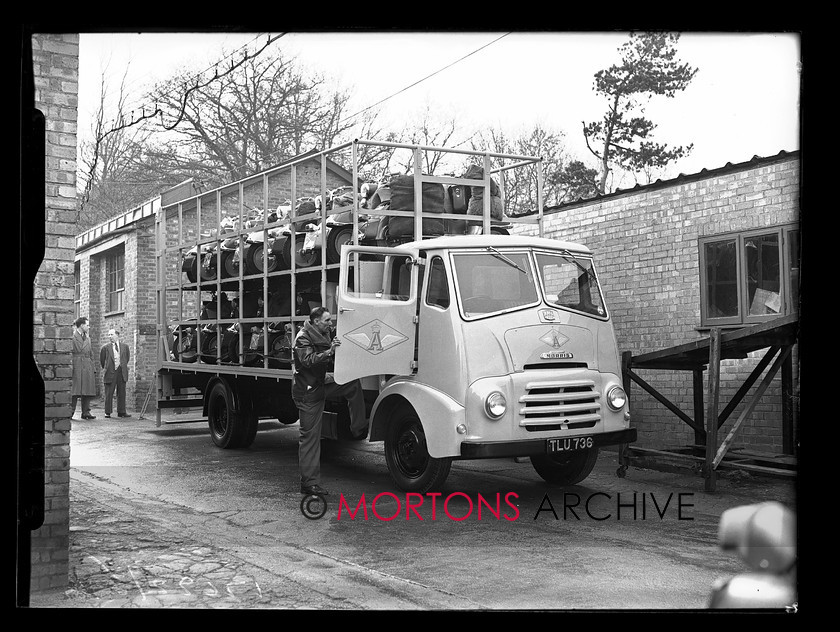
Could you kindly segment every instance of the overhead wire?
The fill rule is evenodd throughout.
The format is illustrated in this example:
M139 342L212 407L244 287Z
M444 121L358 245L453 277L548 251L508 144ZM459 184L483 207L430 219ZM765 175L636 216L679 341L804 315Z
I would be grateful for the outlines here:
M268 41L266 45L261 48L259 52L265 49L267 46L286 34L282 33L273 39L270 33L261 32L256 34L252 39L232 51L202 70L190 73L187 77L182 80L182 83L189 84L197 80L209 71L216 69L218 74L218 69L225 61L234 57L247 48L262 37L268 35ZM125 113L132 113L130 124L151 117L142 115L138 119L134 119L133 113L138 110L145 114L146 109L154 112L156 108L151 106L151 95L147 93L143 96L133 100L125 105ZM123 128L128 125L122 124L117 124L112 120L112 129L105 133L106 134ZM130 83L136 83L141 78L136 78ZM246 58L253 56L246 53Z
M348 116L345 120L351 119L389 100L431 78L486 48L492 45L511 34L511 31L503 34L499 37L467 54L445 66L437 70L392 94L372 104L353 114Z

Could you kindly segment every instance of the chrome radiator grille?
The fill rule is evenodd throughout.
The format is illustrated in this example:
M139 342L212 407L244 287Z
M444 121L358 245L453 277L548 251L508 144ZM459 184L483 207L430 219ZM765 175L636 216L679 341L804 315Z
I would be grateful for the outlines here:
M601 406L599 402L600 394L595 387L595 382L591 380L574 380L568 381L553 380L528 382L525 387L525 394L519 398L520 425L532 430L576 429L592 427L601 419L600 412Z

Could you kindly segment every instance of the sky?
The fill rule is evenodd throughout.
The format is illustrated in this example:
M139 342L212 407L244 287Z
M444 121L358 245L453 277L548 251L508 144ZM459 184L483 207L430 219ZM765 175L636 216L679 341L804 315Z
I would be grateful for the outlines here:
M612 32L364 32L349 32L287 33L268 48L278 50L351 91L350 114L380 102L381 119L398 130L427 106L476 128L501 128L510 133L530 130L537 124L564 135L568 155L595 167L597 162L584 146L581 122L598 120L606 110L607 102L593 91L594 74L620 61L618 48L629 39L627 33ZM672 98L654 97L647 107L647 116L657 124L653 140L672 146L694 144L692 154L669 167L661 176L667 178L751 159L800 149L800 37L794 33L736 33L682 32L677 48L679 60L699 69L689 87ZM102 76L115 87L125 72L130 103L141 109L146 91L180 69L205 70L233 50L254 50L266 42L269 33L80 33L79 140L90 137L90 118L97 107Z

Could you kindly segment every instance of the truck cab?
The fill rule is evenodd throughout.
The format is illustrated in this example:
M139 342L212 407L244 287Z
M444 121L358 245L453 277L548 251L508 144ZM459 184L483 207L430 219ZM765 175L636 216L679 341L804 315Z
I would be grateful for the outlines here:
M600 447L634 442L613 325L599 285L591 251L584 245L524 235L450 235L415 241L391 248L342 245L336 332L342 343L335 356L335 380L341 384L359 378L366 389L377 392L370 416L370 441L384 441L388 469L397 486L406 491L424 493L444 483L454 459L529 457L537 473L548 482L569 486L583 480L593 469Z

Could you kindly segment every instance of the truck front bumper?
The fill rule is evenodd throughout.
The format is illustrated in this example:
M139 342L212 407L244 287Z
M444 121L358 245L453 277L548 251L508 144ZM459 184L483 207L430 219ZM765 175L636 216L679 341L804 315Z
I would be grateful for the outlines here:
M461 442L461 457L470 459L516 457L542 454L546 452L546 438L518 441L471 442L467 441ZM634 427L622 430L592 435L594 446L601 447L611 445L634 443L637 437L637 431Z

